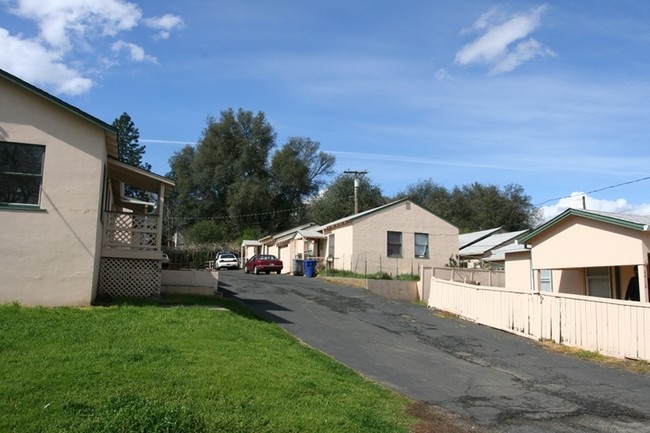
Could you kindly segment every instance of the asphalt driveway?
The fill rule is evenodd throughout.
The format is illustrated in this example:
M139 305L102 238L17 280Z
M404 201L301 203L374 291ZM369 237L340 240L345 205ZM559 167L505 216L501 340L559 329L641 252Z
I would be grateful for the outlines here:
M414 399L460 415L478 425L503 432L650 432L650 377L588 362L565 355L548 352L536 342L452 317L445 317L421 306L380 297L361 289L331 284L320 279L280 275L247 275L240 271L220 272L220 290L228 297L241 301L263 317L277 323L302 341L324 352L366 376Z

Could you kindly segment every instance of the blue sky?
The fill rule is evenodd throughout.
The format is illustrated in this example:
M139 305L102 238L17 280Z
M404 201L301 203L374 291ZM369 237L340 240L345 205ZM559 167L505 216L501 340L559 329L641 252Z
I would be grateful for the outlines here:
M500 185L519 183L549 217L568 206L581 207L581 193L587 193L587 208L650 214L650 111L650 2L597 0L491 2L464 0L453 2L366 0L355 1L241 0L225 1L13 0L0 0L0 67L109 123L125 111L132 117L147 148L145 158L160 175L168 172L168 159L184 145L197 143L209 117L229 108L263 112L276 131L278 149L292 136L310 137L337 157L336 171L362 170L390 196L419 180L430 179L448 188L475 182Z

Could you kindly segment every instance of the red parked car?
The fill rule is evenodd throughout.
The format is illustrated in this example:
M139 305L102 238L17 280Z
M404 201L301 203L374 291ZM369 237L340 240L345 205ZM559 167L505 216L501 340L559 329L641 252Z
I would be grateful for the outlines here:
M253 272L254 274L258 274L262 272L268 274L271 272L275 272L278 274L280 274L283 267L283 262L273 255L263 254L261 255L254 255L245 263L244 268L245 273Z

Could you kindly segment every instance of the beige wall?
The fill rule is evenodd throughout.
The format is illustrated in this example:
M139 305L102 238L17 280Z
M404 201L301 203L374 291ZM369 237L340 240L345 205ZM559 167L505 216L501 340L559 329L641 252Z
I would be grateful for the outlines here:
M553 290L556 293L579 295L586 295L586 278L584 268L574 269L555 270L552 272Z
M0 259L2 274L0 281L0 302L18 301L27 305L85 305L91 303L97 284L101 242L100 208L103 172L106 158L104 130L63 109L57 107L32 93L0 80L0 140L45 145L43 180L40 211L29 211L0 209L0 243L5 250Z
M506 254L505 269L505 288L514 289L528 291L532 291L530 252L526 251L524 252L514 252Z
M537 238L533 239L532 257L535 268L544 269L578 268L585 267L612 266L647 263L647 248L640 232L615 225L583 218L570 217L554 226L548 229Z
M324 234L336 233L335 248L336 250L334 268L350 270L359 273L374 273L380 271L392 274L418 274L420 266L443 266L448 263L449 257L458 253L458 229L412 202L405 201L351 221L345 226L328 231ZM402 232L402 256L398 258L387 257L387 231ZM429 258L425 259L415 258L414 233L425 233L429 235Z
M328 238L326 242L326 256L329 252L329 235L334 233L335 237L334 242L335 246L334 251L334 258L332 265L335 269L346 270L351 270L351 263L353 248L353 233L354 233L352 224L348 224L348 225L337 227L333 229L324 230L324 233Z
M288 243L290 244L278 249L277 257L283 261L283 268L282 273L291 273L293 270L293 265L292 246L293 242Z

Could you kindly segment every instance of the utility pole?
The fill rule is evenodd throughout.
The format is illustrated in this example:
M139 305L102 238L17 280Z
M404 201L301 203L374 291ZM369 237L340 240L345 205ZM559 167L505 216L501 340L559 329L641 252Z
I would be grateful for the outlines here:
M358 212L358 194L359 180L363 175L367 174L367 171L366 171L347 170L343 172L346 174L353 174L354 176L354 213L357 214Z

